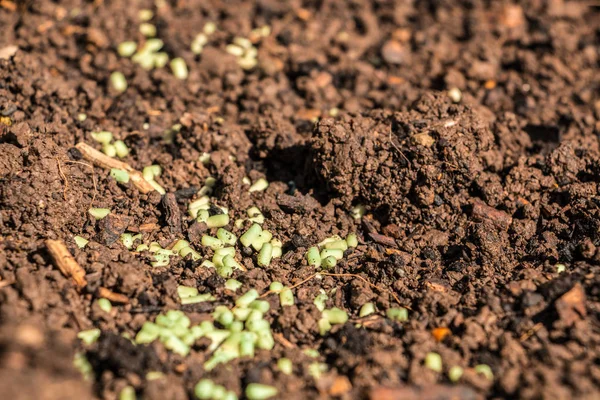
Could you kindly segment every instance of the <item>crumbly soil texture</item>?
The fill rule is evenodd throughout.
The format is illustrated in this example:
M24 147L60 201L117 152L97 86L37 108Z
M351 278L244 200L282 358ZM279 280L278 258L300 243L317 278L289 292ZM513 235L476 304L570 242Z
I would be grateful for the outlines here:
M242 398L250 382L274 386L280 399L473 399L494 398L555 399L600 398L600 5L595 1L527 0L522 2L473 0L373 1L70 0L0 1L0 391L10 399L116 399L128 385L143 399L194 399L194 384L206 377ZM146 322L169 310L182 310L194 324L211 319L217 305L232 307L240 294L254 287L272 306L267 314L275 341L274 347L206 369L211 353L206 338L195 342L186 357L166 349L160 341L136 346L131 340ZM208 176L216 179L210 195L211 215L227 208L231 221L227 228L239 236L248 226L246 209L256 205L265 217L263 226L282 242L282 256L261 268L252 252L237 245L236 258L245 268L232 273L243 286L235 292L224 288L225 279L200 263L213 253L201 244L202 234L215 232L188 216L188 204L199 197ZM137 170L159 164L163 173L154 179L168 194L143 193L132 183L117 183L108 169L89 161L76 145L83 142L101 151L91 132L109 131L130 149L122 160ZM131 40L141 47L148 39L139 30L147 17L169 60L182 57L189 71L184 80L175 77L169 65L147 69L119 53L118 44ZM156 242L165 249L181 238L189 241L202 259L172 257L168 266L152 267L153 254L126 248L118 237L125 232L142 235L136 244ZM327 238L357 233L359 246L348 250L334 268L323 270L307 265L305 251ZM61 271L48 249L47 239L62 241L86 275L82 286ZM321 335L315 296L326 293L325 307L345 310L350 319ZM212 293L216 301L182 305L176 289L181 285ZM292 288L296 304L282 307L278 295L267 293L273 280ZM98 328L102 334L89 346L76 337L78 332ZM404 322L388 318L387 309L404 306L409 316ZM125 76L127 89L117 91L109 78L117 70ZM99 222L88 213L90 207L111 209L109 216ZM293 373L285 374L276 365L283 356L293 361ZM208 25L208 34L200 53L190 46ZM249 192L250 185L263 178L270 182L266 190ZM98 307L100 296L113 299L110 313ZM370 301L375 313L360 318L360 308ZM73 358L89 363L84 375L74 367ZM75 235L90 241L83 249L75 245ZM430 362L439 354L441 367Z

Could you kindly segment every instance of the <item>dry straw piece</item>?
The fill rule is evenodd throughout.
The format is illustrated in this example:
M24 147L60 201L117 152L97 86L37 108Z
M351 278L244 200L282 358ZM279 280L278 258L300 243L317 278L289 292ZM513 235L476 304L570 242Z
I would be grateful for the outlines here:
M134 169L128 164L110 157L109 157L85 143L81 142L76 145L77 149L82 153L84 157L95 165L108 169L113 169L113 168L127 171L134 186L141 192L145 194L155 190L153 186L143 178L142 173Z
M87 282L85 278L85 272L70 253L63 241L48 239L46 242L46 246L56 265L63 274L64 275L73 279L78 287L82 288L86 286Z

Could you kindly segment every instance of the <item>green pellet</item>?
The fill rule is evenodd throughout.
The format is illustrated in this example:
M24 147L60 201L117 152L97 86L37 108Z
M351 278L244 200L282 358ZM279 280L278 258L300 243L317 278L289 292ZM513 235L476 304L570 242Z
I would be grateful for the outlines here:
M208 153L204 152L200 155L199 160L202 164L207 165L211 162L211 157L210 153Z
M208 247L209 247L214 250L221 248L225 245L224 244L220 239L207 235L203 235L201 241L202 245Z
M323 312L325 308L325 304L328 298L327 294L321 289L321 293L318 294L313 302L313 303L317 308L319 311Z
M76 353L73 360L73 366L80 371L85 381L91 381L94 376L93 372L93 368L83 353Z
M359 312L359 317L364 317L373 314L375 311L375 305L371 302L367 302L369 303L365 303L361 308Z
M216 268L216 265L212 262L208 260L204 260L201 264L200 266L204 268Z
M355 233L351 233L347 236L346 241L347 245L349 248L353 248L357 247L358 243L358 238L356 234Z
M198 295L198 289L194 287L190 287L181 285L177 287L177 291L178 295L181 299Z
M261 349L266 350L272 350L274 346L274 339L270 331L271 330L264 330L256 332L256 333L258 337L257 338L256 346Z
M223 266L227 268L234 269L242 269L241 265L235 260L233 256L229 255L226 255L223 259Z
M322 262L318 247L310 247L306 254L306 258L309 266L310 265L316 267L320 267Z
M566 266L563 264L556 264L555 267L558 274L562 273L566 271Z
M143 175L144 179L148 180L152 180L156 177L160 176L162 173L162 168L158 165L154 164L143 168Z
M213 389L212 398L221 400L225 397L226 393L227 392L225 387L221 385L215 385L215 386Z
M488 380L494 380L494 375L489 365L485 364L479 364L474 367L474 369L476 373L484 375Z
M190 246L189 242L183 239L179 239L172 247L171 250L175 253L179 253L183 248L188 247Z
M348 246L347 242L344 240L339 240L331 242L325 244L325 248L328 249L340 250L343 251L347 250Z
M409 320L408 319L408 311L406 308L398 307L392 307L394 308L390 308L386 311L386 315L389 319L400 322Z
M322 260L326 258L331 256L335 257L336 260L341 260L343 257L343 250L337 249L326 249L322 250L320 255Z
M161 186L155 181L153 180L148 181L148 182L156 191L162 195L163 195L166 193L165 189Z
M155 37L157 33L157 30L155 25L148 23L141 23L139 27L139 32L146 37Z
M232 291L237 291L242 285L242 283L234 279L228 279L225 283L225 288Z
M233 314L227 307L223 306L217 306L213 314L214 319L222 325L226 327L230 325L234 320L234 316Z
M253 222L260 224L263 224L265 220L265 217L257 207L252 207L247 210L248 219Z
M147 381L151 381L164 378L165 377L164 373L163 373L159 371L149 371L145 376Z
M277 365L278 369L283 373L287 375L291 375L293 372L293 365L291 360L287 358L283 357L278 360Z
M77 116L78 121L83 122L87 119L87 115L84 113L79 113Z
M237 320L242 321L246 321L253 310L252 310L245 308L241 308L237 307L235 308L234 308L232 312L233 312Z
M202 209L197 211L197 219L196 217L197 222L202 222L206 223L210 215L208 210L202 210Z
M210 293L203 293L205 294L200 294L183 298L181 298L181 303L182 305L193 304L204 302L214 301L217 299Z
M311 375L314 379L319 380L321 377L323 373L327 372L328 368L327 369L327 364L323 363L315 362L309 365L308 369L309 375Z
M240 342L240 356L254 357L254 351L255 347L254 343L256 335L251 332L242 332Z
M246 397L250 400L265 400L275 396L278 394L278 389L272 386L255 383L250 383L245 390Z
M273 258L280 258L282 255L282 248L278 246L273 246L272 257Z
M259 255L258 253L257 261L258 265L265 267L270 265L272 257L273 250L273 246L269 243L265 243L260 250Z
M269 290L274 293L279 293L284 287L282 283L277 281L275 281L271 283L269 287Z
M267 230L262 230L259 234L258 236L252 244L252 245L257 251L261 249L263 244L270 242L273 236L271 232Z
M328 256L321 261L321 266L326 269L335 267L335 266L337 263L337 259L333 256Z
M359 204L352 209L351 212L352 217L356 220L359 220L366 214L366 210L365 206Z
M217 214L219 215L214 215L209 217L206 222L207 226L210 228L218 228L226 226L229 222L229 218L228 214Z
M235 320L229 325L228 329L233 333L238 332L242 332L244 328L244 323L241 321Z
M338 235L333 235L333 236L326 238L318 244L318 247L323 248L324 248L326 244L341 240L343 239Z
M110 76L110 80L111 84L116 91L119 92L124 92L127 88L127 81L123 73L119 71L114 71Z
M217 232L217 238L219 239L226 244L233 246L237 241L237 236L235 235L231 232L225 229L221 228L219 228Z
M141 9L140 11L139 9L138 16L139 20L143 22L146 22L152 19L154 15L153 11L149 9Z
M119 396L119 400L136 400L136 398L135 389L131 386L126 386L120 391Z
M250 192L263 191L269 186L269 184L267 180L263 178L259 178L255 183L251 185L248 191Z
M103 144L107 144L111 142L113 138L113 134L111 132L107 131L102 131L98 132L93 132L91 133L92 139L98 142Z
M236 300L236 306L239 307L247 307L255 300L259 297L259 295L256 289L250 289L250 290Z
M97 220L100 220L104 218L110 213L110 209L104 208L90 208L88 211L89 214Z
M137 49L137 45L135 42L131 41L126 41L119 44L117 50L118 54L122 57L129 57L133 55L136 51Z
M321 336L324 336L331 330L332 326L330 322L329 322L327 318L323 318L319 319L318 324L319 332Z
M343 324L347 322L348 320L348 316L347 312L336 307L333 307L333 308L326 310L323 311L323 317L327 319L331 324Z
M428 352L425 358L425 366L430 369L436 372L442 372L443 365L442 361L442 357L437 353L433 352Z
M115 157L116 155L116 149L113 144L103 144L102 148L102 152L109 157Z
M239 239L243 246L248 247L253 243L260 234L262 230L261 226L255 223L254 223Z
M130 179L130 176L128 172L124 170L113 168L112 168L110 172L111 177L113 177L117 182L122 183L128 183Z
M86 246L89 242L90 241L80 236L76 236L75 235L74 240L77 246L81 249L85 248Z
M105 312L109 314L112 310L112 306L111 301L105 298L101 298L97 300L97 303L100 309Z
M216 270L218 275L224 278L229 278L233 273L233 269L231 266L227 266L223 265L221 266L217 266Z
M188 75L188 70L187 65L184 59L182 58L175 58L170 62L170 66L174 76L178 79L183 80L187 79Z
M136 252L140 252L144 251L149 250L149 246L146 244L140 244L140 245L136 247Z
M190 247L184 247L179 253L182 258L189 256L187 255L191 255L191 259L194 261L197 261L201 259L201 255L193 249Z
M101 333L100 329L95 328L93 329L92 329L81 331L77 334L77 337L83 341L86 345L90 345L96 342L99 337L100 337Z
M454 383L460 380L464 372L463 368L459 366L454 366L449 369L448 373L448 377L450 381Z
M249 308L260 311L262 314L266 314L269 310L270 309L270 305L268 301L262 300L256 300L251 303L250 302Z
M126 157L129 153L129 149L125 143L121 140L118 140L114 142L114 144L115 148L117 157L122 158Z
M158 52L153 55L153 63L155 68L162 68L166 66L169 60L169 55L165 52Z
M255 309L249 309L250 311L251 312L247 315L246 320L248 322L256 320L259 320L263 319L264 314L260 311Z
M291 289L286 287L279 292L280 302L281 306L292 306L295 304L295 300L294 295Z

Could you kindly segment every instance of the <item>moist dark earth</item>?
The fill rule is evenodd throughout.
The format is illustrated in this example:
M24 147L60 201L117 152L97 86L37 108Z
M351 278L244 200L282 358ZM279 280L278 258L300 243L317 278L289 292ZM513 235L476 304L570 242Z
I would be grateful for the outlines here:
M244 388L253 381L277 387L280 398L405 399L492 398L557 399L600 398L600 4L593 1L534 0L520 2L471 0L375 1L108 1L22 1L0 0L0 391L12 399L116 399L124 386L133 386L139 399L188 399L200 377L209 378L244 398ZM165 246L184 237L197 247L206 227L187 217L187 204L210 175L217 181L211 200L239 219L254 205L266 216L264 226L283 242L283 256L264 269L245 257L246 271L234 272L244 291L253 288L264 294L273 280L295 288L296 305L281 308L277 295L266 296L276 346L205 371L203 365L210 355L200 342L186 358L166 350L159 342L135 346L127 339L162 312L179 308L195 323L210 318L216 304L232 306L237 296L224 288L224 279L195 261L173 257L169 267L152 267L149 253L134 253L112 239L109 222L98 222L86 212L91 207L106 207L132 232ZM103 167L92 167L74 146L81 141L100 149L90 133L106 129L125 142L131 151L123 160L138 170L155 163L164 169L157 181L173 196L164 201L156 190L144 195L131 184L118 184ZM138 13L148 8L168 56L184 58L190 73L185 81L175 78L168 66L148 71L117 53L117 45L128 40L143 43ZM356 232L360 244L320 280L303 258L308 248L328 237ZM45 239L61 239L86 273L87 286L80 288L58 270L46 247ZM271 31L252 40L258 51L256 67L243 70L225 48L236 37L247 37L264 25ZM317 324L321 313L312 302L322 288L330 295L325 305L346 310L351 319L321 337ZM213 292L218 301L181 306L176 289L179 284ZM200 55L192 53L190 43L208 22L217 26ZM107 313L97 307L102 287L127 299ZM86 357L94 372L86 381L73 364L76 352ZM103 331L96 344L84 345L75 335L93 327ZM129 86L122 94L112 87L109 77L114 70L124 73ZM441 373L426 367L423 359L433 351L444 360ZM250 193L242 178L269 180L267 190ZM408 307L408 321L386 319L387 308ZM293 375L284 375L275 365L282 355L293 360ZM328 365L319 380L311 375L308 366L316 361ZM374 302L378 313L359 319L359 310L366 302ZM447 375L454 365L465 371L455 383ZM91 241L83 250L74 245L75 234ZM351 211L359 204L367 209L362 219L355 219ZM475 371L479 364L489 365L493 377ZM148 381L147 372L160 371L165 377ZM199 162L202 153L210 153L210 164ZM319 351L317 359L306 354L307 348Z

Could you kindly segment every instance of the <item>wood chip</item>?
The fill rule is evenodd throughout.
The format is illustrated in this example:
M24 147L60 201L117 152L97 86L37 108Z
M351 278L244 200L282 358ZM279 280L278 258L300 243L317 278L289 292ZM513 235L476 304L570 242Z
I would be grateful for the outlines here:
M81 266L77 262L71 254L62 240L54 240L48 239L46 242L46 246L56 265L65 276L73 279L78 287L82 288L86 286L87 282L85 278L85 272Z
M586 296L582 286L577 282L572 288L556 300L555 307L561 321L567 326L571 326L576 322L586 317L587 313L586 306Z
M105 298L111 301L112 303L127 304L129 303L129 298L126 296L122 294L116 293L106 288L102 287L100 287L97 294L99 298L100 297Z
M103 168L110 169L114 168L127 171L134 186L141 192L145 194L155 190L150 183L147 182L143 177L142 173L134 169L128 164L110 157L109 157L85 143L81 142L76 145L76 147L86 159L92 162L93 164Z
M168 193L163 196L162 203L163 208L165 213L165 221L170 229L171 233L181 233L181 223L182 221L181 212L177 203L177 199L174 193Z
M4 59L7 60L11 58L11 57L15 55L19 48L14 45L10 45L3 48L0 48L0 60Z

